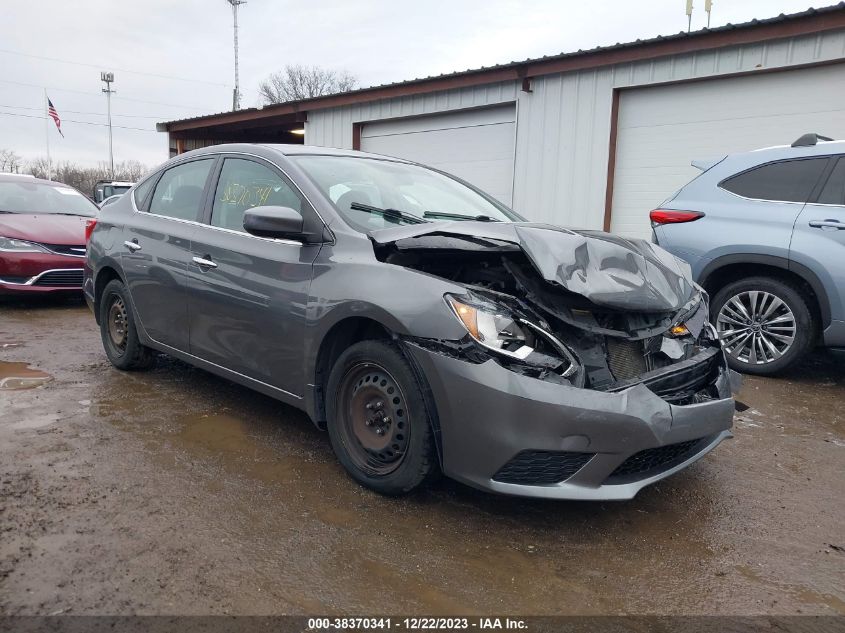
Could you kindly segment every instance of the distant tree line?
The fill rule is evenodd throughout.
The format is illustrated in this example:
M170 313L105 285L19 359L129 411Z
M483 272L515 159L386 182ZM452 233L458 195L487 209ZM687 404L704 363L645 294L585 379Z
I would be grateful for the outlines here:
M138 161L132 160L115 163L114 176L112 177L108 164L102 162L94 167L84 167L69 161L53 162L44 157L40 157L30 160L25 160L14 151L0 148L0 172L11 173L30 174L38 178L48 178L75 187L88 196L92 195L95 184L99 180L116 180L134 182L138 180L148 171L147 167Z

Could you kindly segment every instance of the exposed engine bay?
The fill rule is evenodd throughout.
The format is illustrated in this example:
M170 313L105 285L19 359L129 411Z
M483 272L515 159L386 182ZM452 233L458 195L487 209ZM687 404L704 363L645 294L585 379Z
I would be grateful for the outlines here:
M690 404L719 396L712 389L722 363L720 345L708 320L707 295L691 282L688 271L671 267L673 257L645 242L626 240L601 233L577 232L536 225L460 222L422 232L422 227L405 227L371 233L378 260L451 280L466 287L466 294L445 297L447 302L469 333L460 341L414 339L416 344L473 362L483 362L492 359L511 370L537 379L600 391L618 391L641 382L672 404ZM393 240L387 233L400 234Z

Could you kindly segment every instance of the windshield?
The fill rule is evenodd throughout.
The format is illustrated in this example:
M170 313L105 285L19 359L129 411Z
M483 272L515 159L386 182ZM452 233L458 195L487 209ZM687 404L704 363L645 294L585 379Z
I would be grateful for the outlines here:
M421 166L384 160L350 156L296 156L290 158L304 170L331 201L346 221L354 228L363 232L392 226L427 221L450 220L521 221L520 217L503 205L452 178L441 173Z
M95 217L98 211L96 205L83 195L73 188L61 185L51 185L35 182L7 182L0 182L0 213L62 214Z

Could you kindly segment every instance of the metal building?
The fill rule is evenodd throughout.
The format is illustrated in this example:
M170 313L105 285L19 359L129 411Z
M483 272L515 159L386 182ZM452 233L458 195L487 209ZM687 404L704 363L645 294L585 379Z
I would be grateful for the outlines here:
M495 195L531 220L584 228L602 228L630 236L648 236L648 212L697 173L690 160L791 142L806 131L845 139L845 2L833 6L769 19L576 52L370 88L296 102L163 123L158 129L169 133L171 154L219 142L302 142L303 138L290 131L304 129L305 144L358 149L411 159L455 173Z

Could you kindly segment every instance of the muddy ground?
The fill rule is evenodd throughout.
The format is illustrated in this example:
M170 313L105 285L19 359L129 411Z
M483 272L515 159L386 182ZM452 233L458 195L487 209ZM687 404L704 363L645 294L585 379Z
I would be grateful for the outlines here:
M788 378L747 379L740 398L751 408L735 417L735 438L683 473L641 492L634 501L618 503L545 502L492 496L445 480L427 491L400 500L379 497L355 485L334 461L327 438L297 410L165 357L151 373L121 373L107 364L92 316L81 302L5 302L0 307L0 613L12 614L334 614L485 614L845 614L845 362L819 352Z

